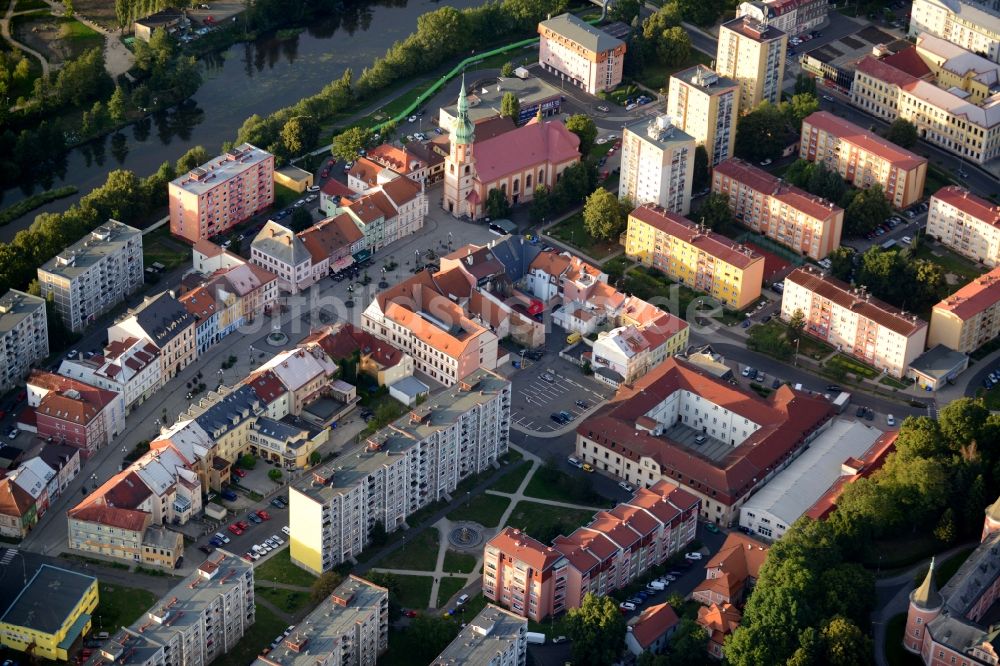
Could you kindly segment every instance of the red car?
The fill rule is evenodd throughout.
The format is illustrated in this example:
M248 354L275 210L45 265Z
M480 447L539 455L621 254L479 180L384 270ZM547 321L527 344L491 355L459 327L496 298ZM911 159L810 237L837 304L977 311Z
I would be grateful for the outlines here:
M237 524L232 524L228 526L228 530L235 535L238 536L242 535L243 531Z
M248 562L253 562L253 560L249 552L242 554L242 558L246 560Z
M327 170L323 170L321 173L321 177L324 178L324 179L329 177L329 171Z
M249 524L245 521L241 520L242 521L238 521L234 524L241 530L246 530L249 528Z
M622 145L622 141L619 138L614 144L612 149L616 150L620 149Z
M234 469L234 473L240 478L244 478L247 476L247 472L244 470L239 468L235 468L237 469Z
M406 617L410 618L414 618L418 616L418 615L417 611L413 610L407 610L403 613Z
M265 510L258 510L256 513L258 517L265 521L270 520L270 516L269 513Z

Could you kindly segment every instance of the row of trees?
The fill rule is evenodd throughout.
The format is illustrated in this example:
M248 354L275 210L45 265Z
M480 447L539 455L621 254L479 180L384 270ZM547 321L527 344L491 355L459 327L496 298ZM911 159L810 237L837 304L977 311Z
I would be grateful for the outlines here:
M911 312L922 312L927 311L948 294L948 287L943 273L939 265L926 259L914 259L909 249L901 250L894 249L884 250L878 247L872 247L862 255L858 270L857 283L865 285L874 296L904 310Z
M775 105L769 102L762 102L756 109L739 118L734 149L736 156L754 162L779 157L783 149L795 140L800 131L802 120L819 109L819 103L814 93L795 93L791 99Z

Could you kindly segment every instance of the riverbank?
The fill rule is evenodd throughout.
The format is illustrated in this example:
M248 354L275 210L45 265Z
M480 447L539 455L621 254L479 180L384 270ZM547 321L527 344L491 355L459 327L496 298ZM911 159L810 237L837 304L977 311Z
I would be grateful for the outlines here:
M74 186L65 186L59 188L48 190L39 194L33 195L14 204L0 211L0 226L4 226L24 215L50 202L73 195L78 192L78 188Z

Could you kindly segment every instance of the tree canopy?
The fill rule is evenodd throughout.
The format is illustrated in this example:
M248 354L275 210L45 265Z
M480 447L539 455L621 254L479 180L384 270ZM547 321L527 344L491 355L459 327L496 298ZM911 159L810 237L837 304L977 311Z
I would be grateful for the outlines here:
M503 94L501 101L501 105L500 116L512 119L515 123L518 121L520 114L520 104L517 95L510 91L508 91Z
M885 133L885 139L903 148L911 148L916 145L918 138L918 132L916 126L911 122L903 118L898 118L888 127Z
M602 188L598 188L587 198L583 213L584 226L590 234L596 238L609 240L617 237L622 231L625 221L618 199L614 194Z
M618 657L624 645L625 620L618 608L615 600L610 597L587 593L584 598L580 607L568 610L565 621L568 636L573 640L572 647L573 663L579 666L602 666L613 663Z
M331 149L332 155L337 158L346 162L352 161L358 158L360 151L366 147L371 139L371 131L360 127L354 127L348 129L334 137Z
M892 215L892 209L880 184L876 183L870 187L857 192L845 211L844 231L850 235L857 236L864 236L886 221Z
M587 115L583 114L575 114L567 119L565 124L567 129L577 135L580 139L580 153L585 156L589 154L593 147L597 137L598 131L593 119Z

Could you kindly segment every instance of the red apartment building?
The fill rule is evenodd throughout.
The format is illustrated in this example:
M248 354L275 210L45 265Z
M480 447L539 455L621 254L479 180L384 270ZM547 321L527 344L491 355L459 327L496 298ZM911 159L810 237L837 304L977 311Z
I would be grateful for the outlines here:
M585 595L589 593L604 595L628 585L652 567L662 563L685 547L694 539L700 499L675 485L661 480L649 488L640 488L630 501L621 504L610 511L599 512L590 524L575 531L571 535L557 537L552 546L547 546L515 529L507 527L487 543L484 550L483 590L485 597L535 622L580 606Z
M116 392L96 387L75 379L40 370L33 370L27 382L29 409L34 409L37 434L42 440L51 437L54 442L63 443L78 448L83 457L88 457L101 448L109 444L124 430L125 418L124 398Z

